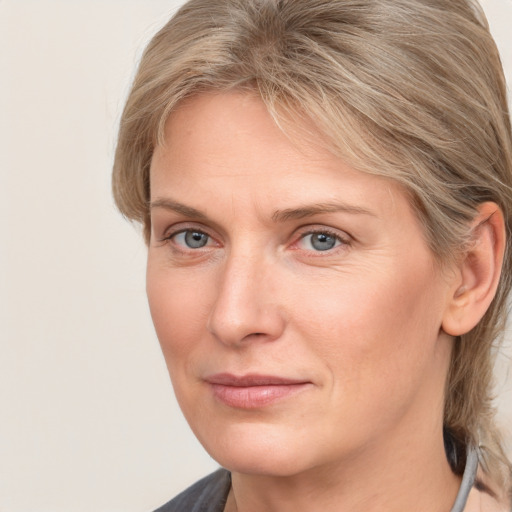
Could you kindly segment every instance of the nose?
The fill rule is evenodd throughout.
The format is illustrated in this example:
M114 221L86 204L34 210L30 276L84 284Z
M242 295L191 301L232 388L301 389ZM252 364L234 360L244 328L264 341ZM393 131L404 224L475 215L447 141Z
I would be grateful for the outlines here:
M285 327L285 319L282 306L279 302L277 290L278 286L278 271L270 262L265 264L262 258L245 254L236 255L232 254L226 262L220 274L216 296L209 318L207 327L211 334L221 342L227 345L236 346L242 346L252 340L273 341L280 337Z

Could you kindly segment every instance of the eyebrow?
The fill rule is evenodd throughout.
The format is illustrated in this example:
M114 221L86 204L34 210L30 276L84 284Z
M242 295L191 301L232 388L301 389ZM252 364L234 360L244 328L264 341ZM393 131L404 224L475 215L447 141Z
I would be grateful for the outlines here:
M284 222L290 220L297 220L321 214L342 212L352 214L358 214L376 216L376 214L369 210L358 206L337 202L330 202L311 205L306 205L296 208L291 209L277 210L272 216L272 220L275 222Z
M272 214L271 218L274 223L285 222L291 220L298 220L321 214L342 212L352 214L359 214L373 216L377 216L373 212L365 208L360 207L339 202L330 202L300 206L296 208L292 208L281 210L277 210ZM170 199L164 198L160 198L153 201L149 204L150 209L160 208L176 212L190 218L195 218L203 220L208 220L207 215L199 210Z
M197 218L205 221L208 217L202 212L194 208L175 201L174 200L161 198L153 201L149 203L150 210L157 208L160 208L176 212L190 218Z

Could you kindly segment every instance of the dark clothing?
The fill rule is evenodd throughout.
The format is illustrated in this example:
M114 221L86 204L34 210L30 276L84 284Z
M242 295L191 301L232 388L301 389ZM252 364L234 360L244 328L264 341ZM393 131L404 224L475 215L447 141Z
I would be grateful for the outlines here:
M227 497L230 489L231 483L230 473L224 469L219 470L200 480L181 493L169 502L156 510L155 512L223 512Z

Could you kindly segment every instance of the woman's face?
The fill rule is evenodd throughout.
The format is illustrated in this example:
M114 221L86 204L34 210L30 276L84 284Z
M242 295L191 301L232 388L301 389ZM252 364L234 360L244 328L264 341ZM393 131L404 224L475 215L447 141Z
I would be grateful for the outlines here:
M254 473L287 475L349 460L359 453L414 438L425 429L441 426L443 392L451 344L440 328L453 287L437 267L404 193L393 182L355 171L313 141L293 144L275 125L259 99L247 93L200 95L186 102L170 119L166 128L166 145L156 148L151 167L151 214L152 228L147 271L147 290L152 316L179 403L195 434L213 457L230 470Z

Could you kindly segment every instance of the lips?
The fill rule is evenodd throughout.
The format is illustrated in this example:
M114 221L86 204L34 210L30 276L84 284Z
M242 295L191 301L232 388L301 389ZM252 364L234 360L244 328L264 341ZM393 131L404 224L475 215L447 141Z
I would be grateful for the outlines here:
M303 380L291 379L276 376L252 374L241 376L237 376L226 373L212 375L204 380L209 384L215 398L224 404L230 407L242 409L254 409L261 408L290 397L310 386L311 382Z

